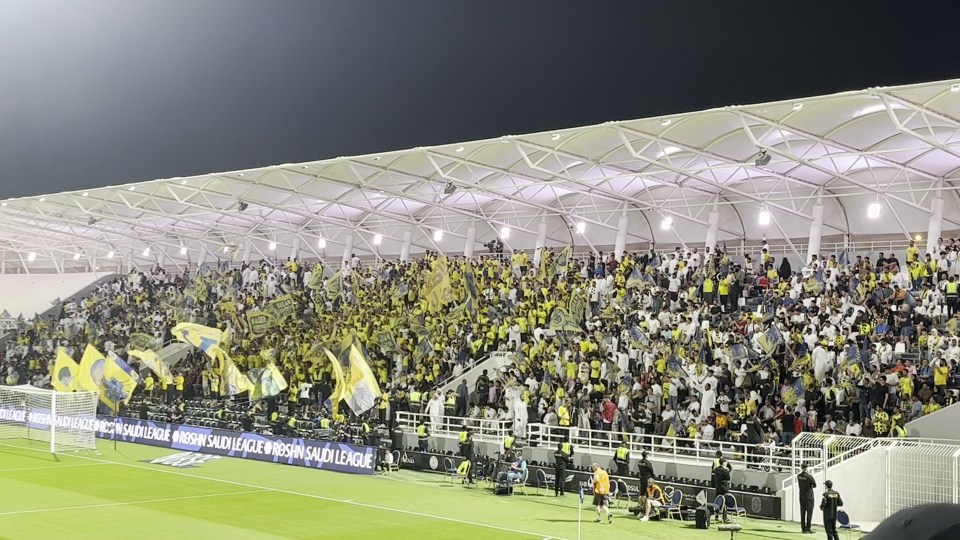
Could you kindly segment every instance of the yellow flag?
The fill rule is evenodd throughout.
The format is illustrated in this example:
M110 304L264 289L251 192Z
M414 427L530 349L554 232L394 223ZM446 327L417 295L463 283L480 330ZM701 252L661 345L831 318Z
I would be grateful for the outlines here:
M223 339L223 334L221 330L193 323L184 322L175 326L171 333L179 340L188 343L202 350L212 357L210 349L214 347L219 347Z
M345 383L343 370L339 360L329 349L323 348L324 353L331 363L333 375L333 379L334 387L329 398L329 402L328 406L334 415L337 413L339 403L343 398L345 387Z
M74 360L67 355L63 348L59 348L51 376L51 384L58 392L71 392L77 388L77 377L80 367Z
M215 361L219 367L221 375L221 384L220 386L221 394L230 396L252 390L253 385L250 381L239 369L234 363L227 353L218 347L210 347L207 352Z
M453 291L449 275L448 264L445 256L433 261L432 270L428 277L423 289L428 308L432 311L438 311L447 303L453 299Z
M128 403L137 385L137 382L130 373L123 369L117 361L110 359L106 359L103 379L101 384L100 401L109 407L112 411L117 411L121 403Z
M165 381L169 384L173 384L173 377L169 367L165 362L163 362L155 352L150 350L131 350L127 353L132 357L138 359L142 365L148 368L157 375L159 379Z
M346 386L344 399L356 415L360 415L372 408L375 404L377 398L381 395L381 391L364 354L355 338L350 347L348 358L350 363L350 380Z
M88 344L84 352L79 368L76 380L77 387L86 391L99 391L103 380L106 368L107 360L96 348Z

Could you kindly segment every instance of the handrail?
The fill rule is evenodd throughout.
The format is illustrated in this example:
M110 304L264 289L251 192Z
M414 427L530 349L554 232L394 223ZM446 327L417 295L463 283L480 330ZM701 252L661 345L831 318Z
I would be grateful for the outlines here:
M399 411L396 415L398 425L402 428L412 431L416 429L422 420L429 423L429 434L433 436L456 439L464 424L469 428L473 435L474 440L488 442L502 442L505 437L513 434L513 422L509 420L490 419L449 416L442 416L432 417L428 414L422 413Z
M527 428L528 442L551 448L560 442L569 441L577 448L589 451L613 452L621 440L625 440L630 451L637 454L646 451L660 459L669 459L673 461L693 461L699 464L712 464L716 451L721 450L725 458L738 468L748 468L777 471L791 468L794 458L794 450L791 446L755 445L732 442L675 437L555 426L540 424L529 424Z

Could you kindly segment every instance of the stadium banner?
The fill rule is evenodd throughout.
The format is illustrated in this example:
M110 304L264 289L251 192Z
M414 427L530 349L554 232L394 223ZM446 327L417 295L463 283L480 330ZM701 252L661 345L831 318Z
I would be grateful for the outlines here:
M374 474L376 451L373 447L353 445L328 441L268 436L255 433L149 421L129 418L98 415L96 417L88 416L60 417L58 423L62 428L94 431L98 438L153 446L183 451L247 459L356 474ZM52 419L48 409L0 408L0 424L22 424L32 429L47 429Z
M287 318L295 315L297 306L296 301L291 294L286 294L268 302L267 306L265 307L264 312L269 313L273 316L276 321L282 321Z
M258 337L264 335L277 324L273 313L262 311L250 311L246 313L250 332L253 336Z

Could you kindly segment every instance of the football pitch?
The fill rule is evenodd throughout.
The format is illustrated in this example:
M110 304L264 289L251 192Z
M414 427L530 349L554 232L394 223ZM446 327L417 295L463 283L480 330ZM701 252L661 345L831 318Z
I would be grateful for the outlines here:
M502 498L481 487L467 487L434 474L402 471L385 476L359 476L231 458L215 458L183 468L152 461L170 459L176 450L98 440L99 453L50 455L43 443L18 440L0 442L0 539L143 537L147 538L246 539L378 538L403 540L476 539L577 539L578 495L571 494L559 499L527 486L526 493ZM595 524L593 508L583 506L582 539L672 539L729 538L729 533L694 529L690 522L641 522L627 511L623 502L611 523ZM740 518L744 529L736 538L790 539L803 537L796 524Z

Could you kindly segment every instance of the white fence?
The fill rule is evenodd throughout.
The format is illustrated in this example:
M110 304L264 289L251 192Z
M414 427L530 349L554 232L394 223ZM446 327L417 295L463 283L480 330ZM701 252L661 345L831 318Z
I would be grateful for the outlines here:
M415 431L421 420L429 423L430 436L456 439L464 424L472 431L474 441L493 442L501 442L505 437L513 432L513 422L508 420L488 419L480 419L446 416L432 417L426 414L399 411L397 415L397 423L407 431Z

